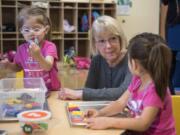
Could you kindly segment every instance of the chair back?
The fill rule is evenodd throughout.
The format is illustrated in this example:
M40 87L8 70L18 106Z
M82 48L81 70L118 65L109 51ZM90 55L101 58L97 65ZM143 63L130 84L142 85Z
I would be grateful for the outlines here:
M178 96L179 95L175 95L173 96L172 97L172 101L173 113L175 121L175 124L177 135L180 135L180 95Z

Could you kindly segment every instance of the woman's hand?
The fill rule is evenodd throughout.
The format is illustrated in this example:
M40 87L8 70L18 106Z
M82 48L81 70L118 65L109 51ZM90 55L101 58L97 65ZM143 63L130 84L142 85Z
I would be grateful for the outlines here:
M67 88L61 88L61 90L60 90L58 95L59 99L66 100L70 99L73 100L77 100L82 99L82 91L80 90L74 90Z
M88 118L84 120L87 124L86 127L87 128L99 130L104 129L110 128L110 123L109 125L110 122L108 117L97 117L95 118Z

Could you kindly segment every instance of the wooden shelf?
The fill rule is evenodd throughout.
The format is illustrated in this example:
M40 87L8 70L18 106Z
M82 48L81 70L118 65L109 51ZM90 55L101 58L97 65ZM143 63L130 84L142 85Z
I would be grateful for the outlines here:
M92 12L96 11L100 15L104 15L104 14L112 16L116 16L116 7L115 0L46 0L47 8L47 14L50 18L52 23L50 38L50 40L56 44L58 52L59 60L63 60L63 57L66 50L73 46L78 56L90 57L90 45L91 41L88 28L86 31L82 31L82 19L83 15L87 15L88 23L90 26L92 23ZM6 51L14 49L15 51L19 45L24 42L24 40L21 34L18 29L18 26L16 18L18 13L23 7L27 6L31 6L36 2L44 2L41 0L0 0L0 52L3 53ZM75 27L75 30L71 32L66 32L63 26L63 22L66 18L69 24ZM91 26L88 27L91 28Z

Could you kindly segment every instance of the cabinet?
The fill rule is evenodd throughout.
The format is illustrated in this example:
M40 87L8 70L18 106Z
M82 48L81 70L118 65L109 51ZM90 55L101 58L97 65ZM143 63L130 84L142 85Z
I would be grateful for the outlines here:
M18 30L18 26L17 22L16 17L19 11L25 6L31 6L37 4L44 4L46 8L48 17L50 17L52 24L50 35L50 40L56 44L59 56L59 60L63 60L63 56L65 55L66 50L72 47L74 48L78 56L89 57L90 55L90 47L91 39L89 35L89 30L94 19L94 13L98 13L100 15L105 15L116 16L116 4L114 0L1 0L0 3L0 48L1 54L9 50L16 50L17 48L24 40L21 34ZM67 31L64 26L64 19L68 22L69 25L74 27L74 31ZM84 24L85 28L84 30L82 26ZM84 21L83 19L84 16Z

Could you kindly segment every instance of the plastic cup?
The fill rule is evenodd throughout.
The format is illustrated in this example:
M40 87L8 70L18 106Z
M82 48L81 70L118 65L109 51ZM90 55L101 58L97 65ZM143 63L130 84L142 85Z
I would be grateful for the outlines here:
M29 111L24 111L18 114L17 117L20 123L20 125L22 129L25 134L30 134L37 131L39 132L40 131L46 131L48 128L48 120L51 116L51 113L49 111L41 110L27 110Z

